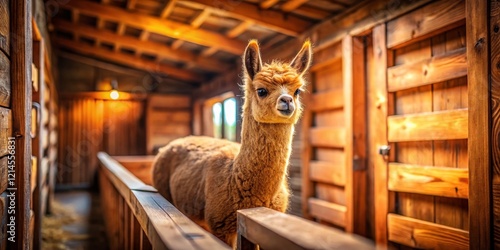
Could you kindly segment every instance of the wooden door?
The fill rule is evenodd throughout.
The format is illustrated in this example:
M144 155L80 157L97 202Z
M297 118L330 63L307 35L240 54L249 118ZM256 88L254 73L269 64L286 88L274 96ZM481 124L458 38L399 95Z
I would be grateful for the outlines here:
M370 95L368 99L368 108L371 115L369 122L373 127L369 129L370 137L370 163L374 166L375 196L376 243L383 247L388 244L403 248L408 247L436 249L469 249L469 215L468 206L469 186L468 163L468 102L465 17L465 5L463 1L437 1L374 28L371 48L372 54L368 57L369 72L368 87Z
M315 53L315 63L311 69L311 83L309 87L309 94L305 94L305 109L302 126L303 145L302 160L302 201L304 217L317 220L344 229L345 231L365 235L367 221L365 196L366 190L365 168L366 154L365 141L366 125L364 121L365 113L364 47L364 39L347 36L339 43Z

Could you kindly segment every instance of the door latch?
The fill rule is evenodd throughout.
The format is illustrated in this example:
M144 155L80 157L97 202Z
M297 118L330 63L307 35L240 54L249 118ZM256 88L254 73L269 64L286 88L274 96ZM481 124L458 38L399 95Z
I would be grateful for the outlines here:
M391 147L388 145L380 145L378 149L378 153L383 156L389 156L390 151Z

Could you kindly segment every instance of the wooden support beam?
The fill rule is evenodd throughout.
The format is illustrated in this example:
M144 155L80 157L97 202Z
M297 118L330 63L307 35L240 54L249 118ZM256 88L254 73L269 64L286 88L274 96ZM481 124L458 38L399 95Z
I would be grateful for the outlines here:
M315 127L317 128L311 128L309 132L310 134L310 142L312 146L322 147L326 147L343 148L345 145L345 129L341 128L330 128L332 127L325 128L321 128Z
M490 60L491 80L490 84L491 92L490 100L491 116L491 129L489 138L492 138L491 143L491 158L493 180L492 183L492 205L494 213L493 218L494 223L493 228L493 242L496 247L500 246L500 220L497 218L500 218L500 140L495 140L494 138L500 138L500 83L500 28L500 2L489 0L490 5L489 12L490 18L489 22L490 26L490 41L491 45L490 49L491 53Z
M282 10L286 12L290 12L296 9L300 6L308 1L309 0L292 0L285 2L281 7Z
M464 250L469 249L469 232L462 230L437 224L403 216L394 214L388 214L388 228L389 240L398 243L415 248L444 250L451 249Z
M211 12L208 8L207 8L203 10L194 18L191 21L190 25L194 28L199 28L208 17L210 16ZM172 44L172 48L174 49L178 49L184 42L183 40L177 40Z
M465 5L463 1L449 0L445 0L443 1L438 1L416 10L408 14L387 23L387 44L388 48L402 47L410 43L413 43L440 33L446 30L463 25L465 18Z
M335 163L324 161L310 161L310 176L311 180L339 186L345 186L345 163L343 159L342 159Z
M170 15L174 8L177 1L178 0L169 0L165 5L165 6L161 12L160 17L162 19L166 19Z
M415 114L405 115L399 115L389 116L387 120L388 124L388 140L391 142L414 141L439 140L464 139L468 139L468 117L469 113L467 109L460 109L458 110L450 110Z
M347 208L344 206L336 204L330 202L315 198L309 198L309 202L308 200L311 215L319 219L323 220L341 227L346 227L346 216Z
M174 50L163 44L149 41L142 41L136 38L125 36L121 36L106 30L98 30L85 25L75 25L63 20L56 19L53 22L57 29L73 32L90 37L111 43L119 41L121 45L153 54L157 54L160 59L165 58L174 61L180 61L193 64L210 71L217 72L222 72L232 67L231 64L225 63L214 59L203 57L191 52L185 51Z
M121 53L115 52L81 43L77 43L67 39L60 38L56 38L55 41L58 45L68 48L83 54L108 60L133 67L141 70L159 72L179 79L191 82L203 82L205 78L193 72L166 65L160 64L133 56Z
M343 90L341 89L336 89L338 90L333 90L326 92L322 92L313 94L311 98L311 100L308 106L309 109L316 112L324 111L328 110L337 109L344 107L344 99Z
M264 0L264 1L260 3L260 8L264 9L268 9L272 7L277 3L280 1L278 0Z
M393 92L426 85L449 80L467 75L467 68L466 49L462 48L451 52L421 61L409 64L404 64L392 67L388 69L388 91Z
M226 36L231 37L229 38L234 38L240 35L252 25L255 24L251 21L244 21L242 22L233 28L226 32Z
M294 10L294 13L310 18L320 20L322 20L333 14L331 12L316 8L305 5L304 5ZM341 8L337 11L341 12L340 11L344 9L345 8Z
M469 168L469 215L470 249L494 249L493 237L500 229L497 221L492 227L492 222L499 220L492 212L492 198L498 202L498 193L492 187L492 175L499 169L492 169L492 146L491 127L492 123L491 116L491 88L498 89L498 84L492 84L491 67L498 67L497 63L490 66L490 59L498 58L498 54L493 56L492 52L497 51L491 48L494 36L490 32L495 30L489 27L490 18L497 18L499 11L498 7L490 11L490 7L494 7L494 1L485 1L465 0L467 59L468 74L467 79L469 118L468 156ZM491 25L499 25L492 21Z
M254 22L271 30L291 36L297 36L303 32L313 24L294 16L290 16L278 11L262 9L257 5L241 1L233 2L229 1L222 3L222 1L204 0L194 0L193 2L216 9L224 11L228 15L243 20L249 20Z
M181 23L162 19L143 14L129 12L116 7L85 1L70 1L64 6L74 9L78 9L80 12L99 17L107 20L111 20L125 24L170 37L187 41L197 44L220 49L239 56L243 51L246 44L240 41L230 39L217 33L204 30L195 29L188 25Z
M31 160L32 152L30 130L31 132L32 86L32 77L31 73L32 67L32 1L30 0L20 0L16 1L10 1L11 31L11 52L10 56L11 68L11 100L13 104L11 109L12 115L12 136L15 137L15 179L12 188L16 188L14 197L15 209L15 242L9 241L5 249L31 249L30 244L32 240L32 234L30 233L31 205L31 195L30 178Z
M465 168L437 167L431 166L422 166L397 163L389 163L389 180L388 184L389 190L393 191L415 193L456 198L468 198L469 194L469 180L468 175L469 171Z

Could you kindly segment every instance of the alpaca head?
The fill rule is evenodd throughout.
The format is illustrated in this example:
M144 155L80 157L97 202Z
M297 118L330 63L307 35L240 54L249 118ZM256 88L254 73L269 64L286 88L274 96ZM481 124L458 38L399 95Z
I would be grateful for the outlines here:
M262 64L260 52L258 44L256 40L251 40L248 45L243 56L243 64L245 79L245 83L244 87L245 91L244 115L251 115L257 122L266 123L284 123L295 124L300 117L302 110L302 106L300 102L300 94L303 90L305 86L304 74L308 69L311 63L312 53L311 44L308 40L303 44L302 48L290 63L280 62L274 61L269 64Z

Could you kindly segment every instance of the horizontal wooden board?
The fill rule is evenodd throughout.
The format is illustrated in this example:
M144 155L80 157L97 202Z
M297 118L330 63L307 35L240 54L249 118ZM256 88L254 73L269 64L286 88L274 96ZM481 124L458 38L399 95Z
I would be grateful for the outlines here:
M149 129L150 129L154 137L155 134L168 135L175 135L186 136L191 134L191 128L189 123L168 123L164 124L152 124Z
M8 172L8 156L5 156L0 158L0 193L2 193L6 190L7 186Z
M191 106L191 99L189 96L181 95L152 95L148 96L148 107L153 108L167 108L165 109L171 108L175 109L184 108L190 108Z
M174 122L175 123L189 123L191 120L191 113L188 111L181 111L173 112L165 111L151 110L148 114L151 123L154 124L162 124Z
M147 185L152 185L152 177L151 172L152 164L155 156L122 156L120 157L114 157L117 161L133 174Z
M34 156L32 156L31 159L31 165L30 182L31 192L33 193L37 185L37 180L38 162L38 158Z
M401 244L412 247L426 249L446 250L451 249L469 249L469 233L466 231L433 223L394 214L388 214L388 232L389 240Z
M306 104L306 108L313 111L317 112L334 109L338 109L344 107L344 98L342 89L336 89L325 92L321 92L313 94L310 99L310 103Z
M40 166L41 176L41 182L42 184L46 182L48 178L48 175L50 163L49 159L47 157L43 157L45 158L42 158Z
M389 190L394 191L414 193L459 198L468 198L468 186L469 182L468 173L468 169L458 168L424 166L396 163L389 163L389 179L388 184Z
M312 146L321 147L328 147L341 148L345 146L345 129L341 128L323 127L310 128L310 142Z
M327 184L318 182L314 186L314 192L316 195L315 199L316 198L332 203L338 204L344 206L346 205L346 197L344 187Z
M11 110L9 109L0 107L0 158L8 153L8 138L13 135L12 134L12 117Z
M8 54L10 54L10 10L9 1L11 0L0 0L0 15L2 18L0 24L0 49L4 51Z
M323 161L310 161L310 177L312 181L322 182L339 186L345 186L345 164L339 164Z
M465 23L465 5L464 1L448 0L442 0L428 5L411 12L387 23L387 48L401 47L411 42L415 42L456 27Z
M441 55L417 62L408 64L404 64L388 68L388 91L393 92L440 82L457 78L467 75L467 67L466 52L465 48L461 48L443 55Z
M239 210L237 214L238 220L238 232L244 237L250 241L259 245L261 249L285 249L289 250L302 249L374 249L373 244L361 237L351 234L347 234L340 230L318 224L292 215L284 214L268 208L260 207L248 209Z
M314 53L314 57L313 64L310 69L310 71L316 71L322 68L330 65L340 60L341 60L342 54L341 45L339 42L328 47L318 51Z
M1 52L0 53L0 106L6 107L10 107L11 96L11 92L10 67L10 62L6 55Z
M414 141L437 140L460 139L466 139L468 136L468 109L461 109L457 110L452 110L406 115L388 116L388 140L391 142Z
M341 227L345 227L346 218L346 214L347 208L344 206L332 203L318 199L314 198L308 198L308 202L310 209L310 214L314 217L334 224Z

